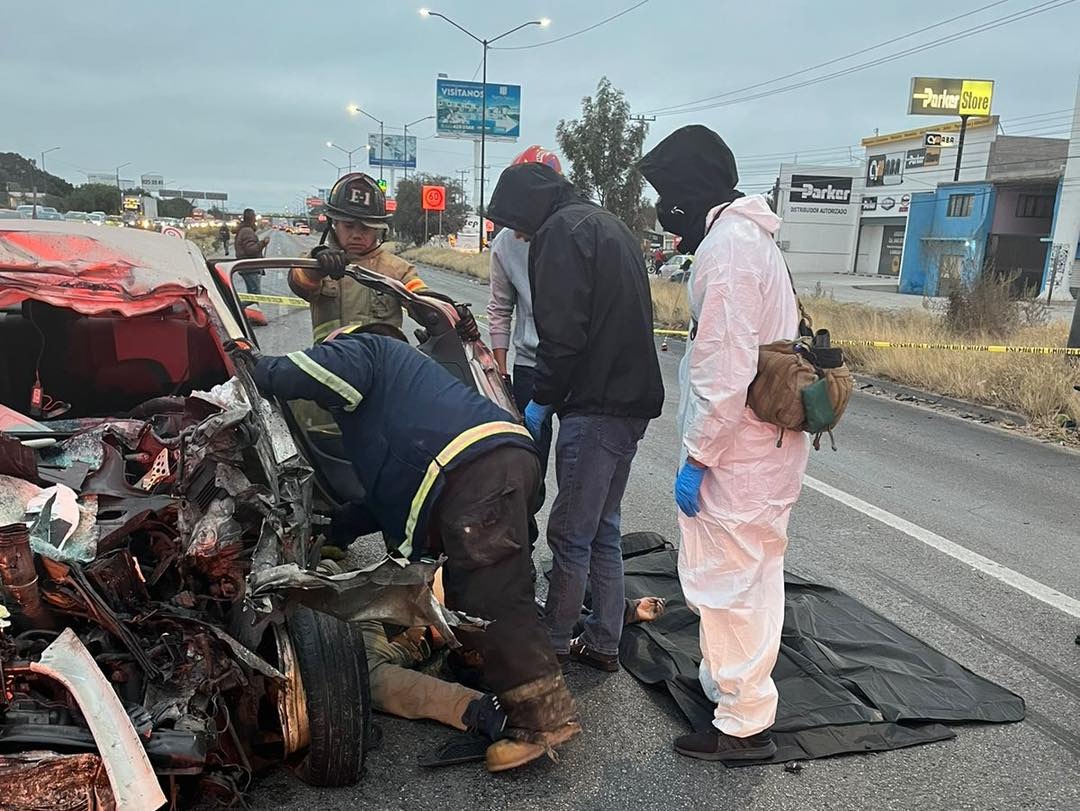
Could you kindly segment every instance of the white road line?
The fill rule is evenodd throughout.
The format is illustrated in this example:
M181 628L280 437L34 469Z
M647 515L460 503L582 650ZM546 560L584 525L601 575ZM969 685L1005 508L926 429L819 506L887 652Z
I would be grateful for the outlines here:
M804 485L913 538L1050 606L1074 617L1080 618L1080 600L1075 599L917 525L810 476L804 476Z

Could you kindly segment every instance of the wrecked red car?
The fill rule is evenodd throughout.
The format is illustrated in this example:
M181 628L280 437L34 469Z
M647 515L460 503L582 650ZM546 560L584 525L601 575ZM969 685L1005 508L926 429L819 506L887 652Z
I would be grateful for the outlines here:
M449 627L456 619L437 605L426 588L435 567L386 561L361 572L317 572L321 537L339 506L363 495L333 433L310 430L288 409L260 398L244 368L229 356L230 341L256 341L228 277L235 268L273 268L268 259L209 268L196 245L143 231L30 221L0 222L0 682L0 788L7 808L155 808L193 796L234 800L260 768L284 761L315 785L346 785L360 779L370 720L363 642L346 620L367 617ZM421 326L425 350L512 410L487 349L456 334L460 315L451 304L413 295L379 276L352 268L353 277L400 299Z

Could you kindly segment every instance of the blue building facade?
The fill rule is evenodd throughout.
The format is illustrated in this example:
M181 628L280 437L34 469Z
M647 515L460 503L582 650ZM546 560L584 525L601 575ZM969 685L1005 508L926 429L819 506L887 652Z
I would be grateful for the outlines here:
M992 183L980 181L940 184L936 190L912 194L908 216L899 283L899 292L927 296L945 296L962 285L971 284L981 273L986 262L986 251L993 220L997 192Z

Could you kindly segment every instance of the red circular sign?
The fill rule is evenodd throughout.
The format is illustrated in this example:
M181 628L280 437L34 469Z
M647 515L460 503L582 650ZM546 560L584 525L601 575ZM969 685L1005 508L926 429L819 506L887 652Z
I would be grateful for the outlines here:
M425 186L422 187L422 206L424 210L433 211L441 211L446 209L445 186Z

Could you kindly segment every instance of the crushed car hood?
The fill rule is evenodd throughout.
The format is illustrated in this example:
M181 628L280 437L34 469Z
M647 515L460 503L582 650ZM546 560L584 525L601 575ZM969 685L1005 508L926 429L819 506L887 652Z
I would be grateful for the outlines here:
M200 326L210 314L220 323L228 337L240 337L242 332L217 289L197 246L186 241L150 232L128 229L75 225L68 222L0 221L0 308L13 306L29 298L68 308L85 315L117 313L127 316L142 315L177 307L187 310Z

